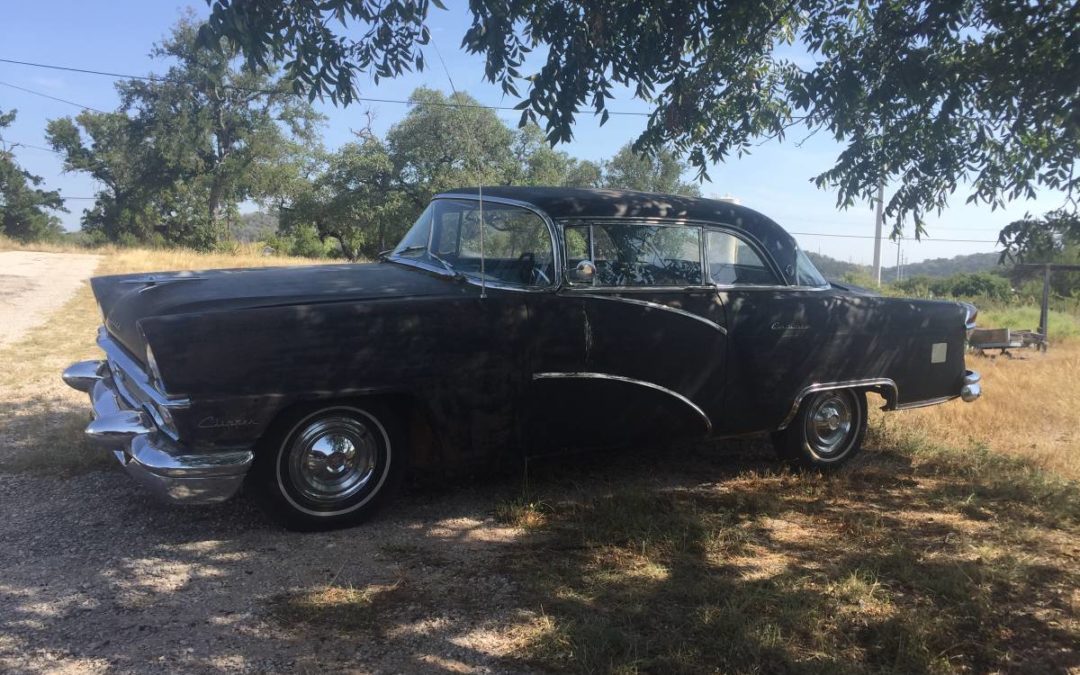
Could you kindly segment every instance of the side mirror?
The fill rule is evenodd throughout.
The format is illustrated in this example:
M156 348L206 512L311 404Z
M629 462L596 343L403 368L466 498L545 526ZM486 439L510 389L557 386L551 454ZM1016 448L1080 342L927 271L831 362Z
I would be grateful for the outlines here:
M595 277L596 271L596 267L592 261L588 260L582 260L577 264L575 268L570 274L571 281L576 282L580 282L591 283Z

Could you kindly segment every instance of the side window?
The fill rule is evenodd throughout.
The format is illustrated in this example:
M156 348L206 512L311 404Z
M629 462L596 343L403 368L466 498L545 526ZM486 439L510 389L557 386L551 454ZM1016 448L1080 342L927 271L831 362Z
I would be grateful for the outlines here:
M550 286L554 278L554 258L550 232L544 220L534 213L524 208L490 202L484 202L482 215L483 231L481 235L481 212L476 201L445 201L437 214L437 230L434 242L439 256L450 263L455 270L478 278L482 273L487 280L514 285L534 287ZM481 236L483 240L483 265L481 265Z
M699 285L703 282L701 252L702 228L694 226L669 226L611 223L566 226L565 231L568 269L572 270L581 260L591 260L597 270L593 279L583 285L602 286L684 286Z
M719 285L778 285L779 281L762 259L748 243L730 233L718 231L708 231L706 239L709 275L712 282Z

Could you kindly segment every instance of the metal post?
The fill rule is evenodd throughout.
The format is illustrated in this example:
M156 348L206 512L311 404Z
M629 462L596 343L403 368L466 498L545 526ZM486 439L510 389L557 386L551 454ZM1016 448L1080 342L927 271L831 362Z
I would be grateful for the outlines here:
M899 282L901 279L900 259L901 251L901 239L899 236L896 241L897 248L896 265L896 282Z
M1041 305L1039 333L1045 338L1048 336L1048 318L1051 269L1051 264L1047 263L1044 267L1044 282Z
M875 219L875 234L873 260L873 276L876 282L877 286L881 286L881 242L884 216L883 209L884 185L884 179L879 178Z

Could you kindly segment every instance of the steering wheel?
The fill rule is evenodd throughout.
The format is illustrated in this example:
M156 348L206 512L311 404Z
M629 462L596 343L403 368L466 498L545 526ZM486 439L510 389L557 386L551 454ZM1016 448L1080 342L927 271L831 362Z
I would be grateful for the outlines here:
M550 285L551 281L547 274L539 267L536 266L534 253L530 252L524 252L518 257L518 262L521 268L521 278L523 283L534 286L542 284Z

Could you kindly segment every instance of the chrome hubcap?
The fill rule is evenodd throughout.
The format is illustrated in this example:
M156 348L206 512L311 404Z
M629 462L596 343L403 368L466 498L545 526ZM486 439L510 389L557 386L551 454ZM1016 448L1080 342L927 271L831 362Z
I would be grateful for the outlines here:
M852 433L854 413L849 397L841 393L828 393L816 400L806 418L806 437L811 450L816 454L826 458L846 451Z
M289 456L289 474L294 487L305 497L315 502L326 504L336 503L355 495L368 483L374 473L378 450L375 436L364 422L349 416L334 416L321 419L304 428L293 441Z

